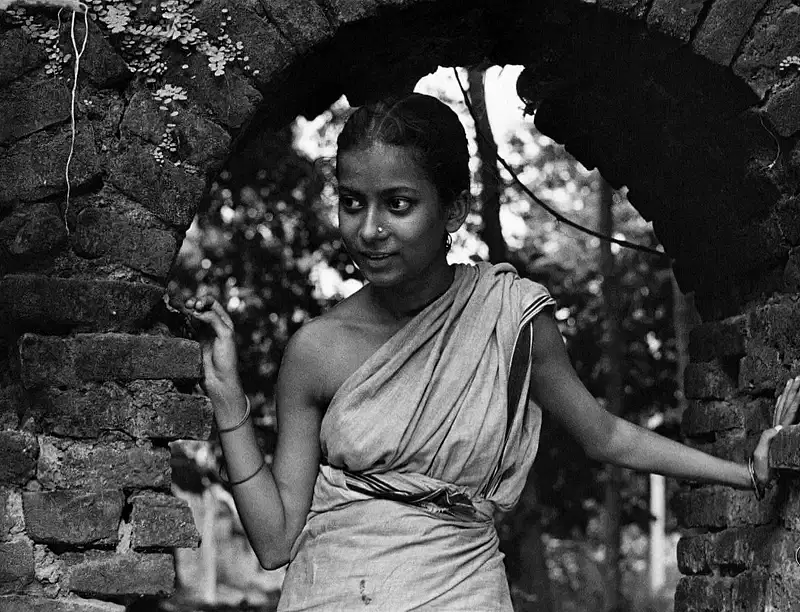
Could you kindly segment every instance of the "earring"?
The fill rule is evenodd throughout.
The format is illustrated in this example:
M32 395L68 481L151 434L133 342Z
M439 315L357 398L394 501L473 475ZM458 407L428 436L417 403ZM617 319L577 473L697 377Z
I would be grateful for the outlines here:
M450 250L452 246L452 238L451 236L448 232L445 236L445 247L446 251Z

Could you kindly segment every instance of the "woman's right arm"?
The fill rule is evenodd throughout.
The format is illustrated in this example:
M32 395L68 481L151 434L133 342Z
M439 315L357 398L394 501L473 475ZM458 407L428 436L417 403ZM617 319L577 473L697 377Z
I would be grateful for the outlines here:
M310 506L320 458L319 434L322 412L320 406L321 372L318 346L312 334L304 327L295 334L286 349L280 370L276 389L278 436L272 467L264 467L253 477L231 487L237 510L249 540L262 566L267 569L274 569L287 563L292 545L304 526ZM210 325L213 335L210 341L203 344L204 387L213 404L219 430L231 429L240 422L245 412L246 400L237 372L233 325L227 313L219 303L208 298L187 301L187 308L200 320ZM257 471L263 460L250 420L229 432L220 431L220 439L226 462L228 479L233 483L246 478Z

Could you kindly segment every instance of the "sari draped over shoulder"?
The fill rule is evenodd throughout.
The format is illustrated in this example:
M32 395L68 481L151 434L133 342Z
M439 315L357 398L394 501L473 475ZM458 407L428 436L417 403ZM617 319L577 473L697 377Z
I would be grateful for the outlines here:
M510 509L518 500L538 447L542 411L528 398L531 319L554 302L543 286L519 277L511 265L455 265L455 278L450 288L380 347L336 392L321 423L320 442L323 456L306 525L293 546L278 611L283 612L306 610L452 610L511 611L511 601L493 518L495 509Z

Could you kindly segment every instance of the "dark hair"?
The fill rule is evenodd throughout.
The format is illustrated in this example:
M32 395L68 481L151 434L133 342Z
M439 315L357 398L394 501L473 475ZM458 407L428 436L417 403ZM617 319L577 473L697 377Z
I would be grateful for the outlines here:
M347 120L337 140L338 153L380 143L413 148L421 166L427 173L443 203L449 206L464 189L469 193L470 179L468 146L464 128L455 112L448 106L434 97L417 93L412 93L403 97L384 100L359 107Z

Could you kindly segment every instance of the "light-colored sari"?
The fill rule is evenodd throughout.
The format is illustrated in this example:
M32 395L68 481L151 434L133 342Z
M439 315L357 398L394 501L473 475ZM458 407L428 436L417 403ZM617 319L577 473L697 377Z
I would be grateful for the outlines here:
M494 509L508 509L517 502L537 450L541 418L540 408L527 401L532 318L554 301L542 286L519 277L510 265L455 266L455 280L449 289L380 347L337 391L322 421L320 439L323 457L307 522L294 545L278 611L321 610L428 610L511 611L510 596L493 520ZM512 354L515 361L510 383Z

